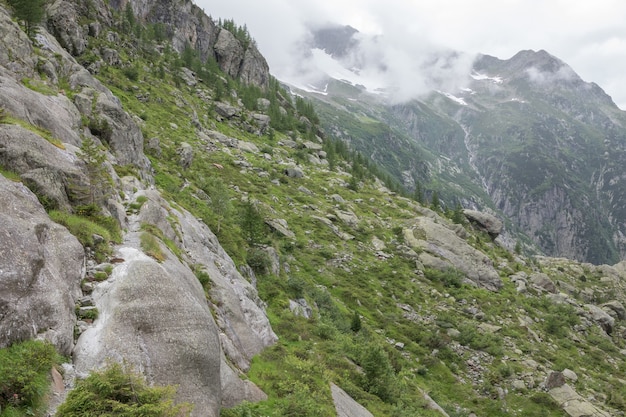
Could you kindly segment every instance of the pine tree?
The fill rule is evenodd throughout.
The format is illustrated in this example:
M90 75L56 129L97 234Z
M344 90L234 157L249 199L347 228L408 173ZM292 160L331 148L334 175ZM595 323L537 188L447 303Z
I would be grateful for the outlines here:
M105 197L109 194L112 188L112 180L105 164L106 160L106 153L103 147L99 145L91 138L87 138L83 140L80 150L76 153L85 164L87 172L88 184L87 190L80 194L86 194L87 204L92 205L96 204L100 195Z
M24 23L25 31L29 37L33 37L36 32L36 27L42 20L45 13L45 8L46 0L8 0L10 5L13 9L16 17Z
M439 197L437 191L433 191L431 199L431 203L430 208L434 211L440 211L441 209Z
M422 205L424 205L424 194L420 183L416 181L415 183L415 187L413 195L413 199L417 202Z

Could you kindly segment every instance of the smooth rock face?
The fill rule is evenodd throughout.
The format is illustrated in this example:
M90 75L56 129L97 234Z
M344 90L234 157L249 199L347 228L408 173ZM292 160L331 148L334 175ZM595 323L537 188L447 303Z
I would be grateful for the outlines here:
M255 288L240 273L232 260L220 245L216 237L207 226L188 213L176 213L179 220L183 239L182 245L186 252L197 265L201 265L212 281L211 288L211 297L216 303L215 309L217 316L217 323L223 333L222 340L227 341L224 345L224 351L242 371L247 371L252 357L278 340L265 313L264 304L258 296Z
M77 372L87 374L91 369L104 366L109 359L130 364L145 375L150 383L161 385L178 385L177 400L196 404L192 416L218 416L221 401L220 364L221 351L216 327L205 299L203 290L195 276L175 259L169 259L161 265L135 248L124 247L119 250L118 256L126 261L115 267L110 278L97 286L92 295L99 310L99 318L79 338L74 353Z
M467 278L479 286L490 290L496 291L502 287L502 282L490 259L486 255L470 246L466 241L460 238L451 230L428 217L418 217L414 230L406 229L403 234L408 245L424 251L420 256L420 261L426 266L442 270L454 268L464 273Z
M499 219L492 215L487 213L473 210L469 210L465 209L463 213L467 219L476 224L487 232L491 237L495 239L502 231L503 227L503 223Z
M77 159L70 153L62 150L53 145L40 136L18 125L0 125L0 165L9 170L19 174L24 181L31 187L38 190L41 195L46 196L51 203L60 208L69 209L70 205L68 191L73 185L86 184L87 180L75 163Z
M182 250L186 265L192 265L209 275L211 282L211 296L222 349L222 363L228 363L229 370L221 369L223 397L221 402L231 406L244 400L251 401L259 401L260 390L250 382L240 378L240 372L248 370L252 357L278 340L265 313L264 306L253 285L242 276L211 230L188 212L172 208L160 196L158 192L150 190L140 192L148 198L136 219L137 223L148 223L156 225L167 237L176 242ZM164 265L170 265L170 270L175 264L178 271L173 275L186 276L191 275L198 286L198 281L188 268L171 254ZM175 231L167 219L172 217L177 218ZM129 243L137 245L132 234L128 237Z
M14 342L36 337L40 337L50 340L62 354L68 355L73 345L73 333L76 316L74 310L75 302L81 294L80 283L83 274L84 252L82 245L63 227L51 221L35 196L22 184L9 181L0 174L0 270L0 348L5 347Z
M337 413L337 417L373 417L373 415L364 407L358 403L343 390L336 385L331 383L331 392Z

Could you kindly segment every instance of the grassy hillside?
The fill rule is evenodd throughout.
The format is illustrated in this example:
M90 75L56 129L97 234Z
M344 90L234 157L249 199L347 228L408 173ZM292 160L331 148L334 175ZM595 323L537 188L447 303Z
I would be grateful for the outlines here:
M395 191L397 184L390 180L385 184L386 172L357 153L337 135L322 131L311 105L290 96L274 79L266 91L239 83L220 72L214 62L201 63L191 50L179 55L150 27L138 27L131 33L120 31L121 42L110 42L103 36L89 39L89 48L78 60L86 65L97 60L99 48L119 48L120 64L100 66L96 76L113 91L141 127L156 186L173 205L183 207L208 224L238 266L249 266L273 327L280 340L255 358L247 377L267 393L268 400L223 411L222 416L335 416L329 383L335 383L376 416L441 416L431 405L431 398L451 416L567 416L543 383L552 371L571 370L578 377L566 380L583 397L613 415L626 412L626 368L623 318L619 307L625 300L621 276L616 269L551 258L528 258L506 250L455 212L429 209ZM421 218L443 226L487 257L484 262L494 265L504 285L497 293L477 286L445 260L446 255L416 223ZM365 135L393 135L385 126L363 119L351 132L355 142ZM616 314L612 323L592 308L610 302ZM84 124L104 139L107 129L94 119ZM425 252L442 261L425 267L419 256ZM211 302L211 279L198 273L200 279ZM135 175L134 166L117 166L118 175ZM410 234L425 246L412 245ZM64 93L72 99L74 93L67 85Z
M359 158L347 148L335 146L331 135L321 137L315 125L301 118L294 99L276 85L267 93L243 86L210 68L207 82L199 82L200 72L180 78L186 64L174 66L179 58L174 54L143 55L138 49L118 67L103 67L98 76L140 121L155 174L156 186L173 202L184 207L209 224L237 264L253 266L257 277L257 286L280 341L255 359L248 376L268 394L269 400L256 404L245 404L222 413L226 416L261 415L333 416L329 382L337 384L377 416L441 415L427 406L425 392L452 416L482 415L557 416L566 415L541 386L549 371L569 368L580 376L574 387L586 396L593 395L615 412L625 409L623 340L615 330L611 336L581 314L582 305L622 299L621 286L600 268L562 260L528 259L502 249L486 235L465 222L466 241L493 260L505 285L498 293L470 286L459 271L428 269L407 254L403 230L411 227L418 216L435 216L436 221L452 228L454 223L387 189L367 165L359 168ZM530 274L542 271L574 302L560 302L557 296L532 287L520 294L510 276L523 272ZM250 133L254 112L270 113L273 106L281 106L283 119L261 134ZM236 107L239 114L229 118L216 113L217 98ZM190 166L181 166L179 150L183 141L194 149ZM295 299L312 310L310 319L297 315L289 309ZM283 219L291 235L271 229L265 221ZM245 142L246 146L228 146L215 132ZM302 171L303 177L285 175L289 167ZM262 96L271 102L265 110L256 103ZM148 143L158 138L160 154ZM327 153L318 164L319 149ZM205 287L210 298L210 281Z

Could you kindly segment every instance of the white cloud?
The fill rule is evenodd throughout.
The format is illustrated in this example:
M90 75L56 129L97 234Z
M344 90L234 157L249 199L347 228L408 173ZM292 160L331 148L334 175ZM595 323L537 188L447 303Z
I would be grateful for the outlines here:
M415 90L428 83L427 79L439 76L436 71L421 78L415 77L430 52L447 48L472 54L482 53L508 59L520 50L543 49L567 63L586 81L594 81L608 92L622 108L626 109L626 88L621 80L626 72L626 3L622 0L506 0L441 0L437 1L375 0L263 0L195 0L213 17L234 18L239 25L245 23L269 62L272 72L279 77L292 67L293 40L306 36L306 23L332 22L351 25L367 34L384 34L386 49L384 59L406 64L404 68L393 69L399 79L412 80Z

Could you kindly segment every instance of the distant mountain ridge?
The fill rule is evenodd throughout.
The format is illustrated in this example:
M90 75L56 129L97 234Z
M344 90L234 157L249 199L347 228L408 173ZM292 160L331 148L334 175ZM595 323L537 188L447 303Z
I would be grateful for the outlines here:
M613 263L626 256L626 186L621 167L626 159L626 116L597 84L585 82L564 62L545 51L526 50L506 60L486 55L478 56L474 62L465 87L457 91L435 91L419 98L392 105L357 88L348 88L348 81L330 83L329 96L308 95L317 99L321 113L331 116L321 121L332 131L345 132L337 113L322 110L327 106L349 113L363 114L385 127L389 134L365 136L355 131L346 135L355 148L380 164L409 190L414 190L417 183L428 195L437 190L449 207L459 203L464 206L495 210L506 218L513 242L518 240L551 256L562 256L594 263Z

